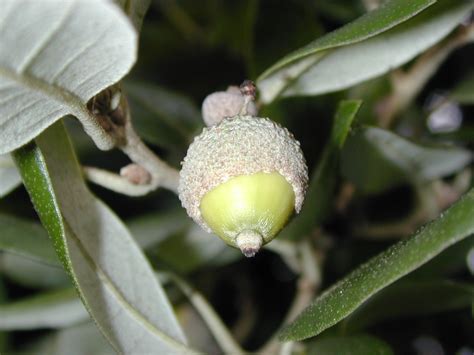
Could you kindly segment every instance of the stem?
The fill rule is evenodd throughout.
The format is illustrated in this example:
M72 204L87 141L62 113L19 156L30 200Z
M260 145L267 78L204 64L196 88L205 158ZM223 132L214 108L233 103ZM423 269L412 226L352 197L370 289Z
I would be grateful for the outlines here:
M172 167L155 155L144 143L136 133L131 125L130 120L129 119L125 129L126 144L119 148L135 163L147 170L151 175L151 181L149 185L154 188L152 190L156 189L160 186L177 193L179 178L179 174L178 170Z
M243 349L237 344L227 328L218 315L202 295L185 281L176 275L174 274L168 273L170 278L180 289L186 296L208 326L215 339L223 351L227 354L234 354L236 355L245 353Z

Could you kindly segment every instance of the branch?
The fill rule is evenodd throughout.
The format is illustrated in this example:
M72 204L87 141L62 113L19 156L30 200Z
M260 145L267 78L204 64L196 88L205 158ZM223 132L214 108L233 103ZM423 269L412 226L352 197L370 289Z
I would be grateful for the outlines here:
M116 142L116 146L128 156L134 164L121 172L121 176L110 172L90 167L84 168L84 174L90 181L119 193L134 196L141 196L162 187L177 193L179 178L179 171L162 160L149 149L133 129L128 103L119 86L115 84L89 100L88 109L108 134ZM136 179L136 173L140 173L147 178Z

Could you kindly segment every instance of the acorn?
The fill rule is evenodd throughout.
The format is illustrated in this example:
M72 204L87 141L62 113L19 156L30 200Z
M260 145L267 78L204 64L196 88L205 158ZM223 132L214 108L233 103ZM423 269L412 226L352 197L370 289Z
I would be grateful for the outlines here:
M207 126L212 126L221 122L224 118L233 117L239 114L245 103L244 95L240 91L239 87L235 86L229 86L227 91L221 91L212 93L205 98L202 105L202 116L204 121ZM248 114L253 115L257 115L257 109L254 102L249 102L246 108Z
M256 117L249 115L243 110L240 114L224 119L218 124L204 129L188 148L187 154L182 163L178 191L180 200L190 217L204 229L217 235L228 244L241 250L246 257L254 256L263 245L271 241L285 225L293 213L301 210L308 181L308 171L299 143L288 130L267 118Z

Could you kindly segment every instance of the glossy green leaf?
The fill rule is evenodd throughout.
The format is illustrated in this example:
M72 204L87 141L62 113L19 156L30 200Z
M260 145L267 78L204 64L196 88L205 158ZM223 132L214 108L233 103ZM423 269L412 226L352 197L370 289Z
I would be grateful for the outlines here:
M474 233L474 188L435 220L419 230L415 235L394 245L362 265L327 290L299 315L297 319L287 327L283 329L280 336L284 340L300 340L314 336L345 318L376 293L400 278L416 269L450 246Z
M74 288L70 288L36 295L10 303L0 304L0 330L27 330L45 328L61 328L70 326L88 320L89 316Z
M460 170L472 161L472 153L467 150L450 146L425 146L416 144L389 131L373 127L368 127L359 130L349 138L343 150L341 166L342 174L364 192L375 193L404 182L420 183L428 181L454 173Z
M101 149L110 149L113 145L112 138L106 134L95 117L88 110L86 104L90 98L119 80L128 72L135 61L137 48L137 37L136 32L122 11L110 1L96 0L93 5L86 1L69 1L60 3L53 1L3 0L0 21L0 87L2 94L0 109L0 154L9 152L27 143L56 121L67 115L73 115L79 119L87 132Z
M163 291L154 276L151 268L126 228L107 206L90 193L85 184L71 144L63 125L59 122L48 129L37 140L37 145L31 144L16 151L14 156L31 199L42 222L49 234L58 255L65 268L69 272L84 303L101 330L114 348L123 352L133 351L146 353L159 351L166 352L186 352L190 350L183 344L185 339Z
M0 214L0 251L8 252L38 261L53 265L59 265L58 259L53 249L48 242L48 238L47 233L42 226L34 222L3 214Z
M471 12L474 2L462 0L439 0L434 6L435 0L418 0L408 2L404 0L392 0L385 2L377 9L361 17L349 24L316 40L304 47L284 57L259 77L257 84L264 102L270 102L279 96L315 95L340 90L385 73L405 63L449 34Z
M340 152L344 144L352 123L362 103L360 100L347 100L340 103L335 116L332 129L331 136L322 155L320 162L313 171L310 183L302 210L280 234L280 237L293 239L302 237L309 233L314 226L320 224L327 215L331 208L339 170L339 158Z
M474 284L466 284L440 280L427 280L407 281L403 280L388 287L372 297L363 305L354 312L344 322L344 328L347 332L366 328L382 321L392 319L409 316L419 316L449 311L463 308L468 309L474 296Z
M1 198L9 193L21 184L21 178L9 154L5 155L0 155L0 198Z
M330 336L307 343L307 354L310 355L391 355L393 352L389 345L380 339L370 335L364 334L356 334L358 335L346 336Z

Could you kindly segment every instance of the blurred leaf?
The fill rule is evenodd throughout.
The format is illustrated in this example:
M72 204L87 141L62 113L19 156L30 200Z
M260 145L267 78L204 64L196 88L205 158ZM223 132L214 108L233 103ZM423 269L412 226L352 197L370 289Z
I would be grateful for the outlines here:
M1 198L9 193L21 184L21 178L12 160L11 159L10 155L6 154L4 155L0 155L0 198Z
M109 148L112 144L111 138L105 135L98 122L88 110L85 104L90 98L123 77L130 69L136 58L137 43L135 31L120 9L112 3L104 0L94 2L94 6L87 2L82 1L66 2L61 7L54 1L4 0L2 4L2 16L0 20L0 87L3 102L0 106L0 154L8 152L25 144L61 117L70 114L76 116L82 123L85 129L102 149Z
M349 24L316 40L304 47L284 57L259 77L258 82L262 100L269 103L279 96L315 95L340 90L383 74L407 62L449 34L469 13L473 7L473 1L455 0L439 0L435 6L433 0L418 0L408 2L404 0L392 0L383 3L379 8L366 14ZM431 5L433 6L419 15L414 16Z
M343 279L327 290L299 315L297 319L281 331L281 340L300 340L315 336L349 315L374 294L410 272L416 269L453 244L471 235L474 231L474 188L435 220L419 230L415 235L392 246L356 269Z
M196 130L202 126L201 113L190 99L184 96L162 88L158 86L143 83L133 82L126 82L125 87L130 103L132 111L134 125L141 137L149 142L161 147L171 149L179 148L185 150L192 140Z
M359 335L347 336L328 336L308 343L306 347L308 355L391 355L393 352L389 345L383 341L373 336L365 334L357 334Z
M101 335L94 323L90 322L78 325L57 331L52 334L45 337L31 348L31 353L39 354L58 355L62 355L66 354L71 355L109 355L114 353L114 351L107 342L105 338ZM25 353L30 353L30 351L26 351Z
M91 315L113 347L122 352L168 352L189 351L180 341L186 341L163 291L154 276L148 263L126 228L107 206L93 196L86 186L69 139L62 123L57 123L37 138L38 147L32 144L19 149L14 155L25 185L43 224L48 231L57 253L65 268L70 274L76 287Z
M409 316L414 317L464 308L469 309L472 300L474 296L474 284L466 284L440 280L427 280L407 281L403 280L388 287L372 297L368 300L344 321L344 328L347 332L366 328L385 320Z
M458 103L463 104L470 105L474 104L474 72L469 73L471 74L466 75L465 79L462 80L453 90L449 96L451 100L457 101Z
M184 273L190 272L199 267L203 267L207 265L221 265L235 260L241 257L241 253L236 249L231 248L218 237L205 231L193 222L190 227L185 233L179 234L165 240L154 249L149 251L154 255L163 263L177 272Z
M341 168L342 174L364 192L369 193L376 193L403 182L409 181L414 183L428 181L454 173L460 170L472 161L472 153L464 149L445 146L422 146L409 141L389 131L373 127L367 127L359 130L349 138L343 150Z
M319 164L318 164L313 172L302 210L280 234L280 237L293 239L303 237L312 230L314 226L320 224L327 215L331 208L333 201L333 197L339 171L338 168L340 151L344 144L352 123L362 103L360 100L349 100L347 101L341 101L336 112L330 139L326 146Z
M37 223L0 213L0 251L4 251L16 254L21 256L52 265L60 265L54 250L49 243L47 234L43 227Z
M70 326L89 319L89 316L77 294L74 288L70 288L41 294L23 299L10 303L0 304L0 330L27 330L45 328L61 328Z
M183 208L180 209L158 213L150 213L127 221L127 225L138 244L143 249L148 249L157 245L167 239L188 228L192 223Z
M151 0L115 0L116 3L124 10L125 14L129 17L137 32L139 32L141 28L143 20L150 4Z
M0 330L0 353L5 353L7 347L8 341L8 334L5 332ZM7 298L5 287L3 280L3 279L0 274L0 306L6 302Z
M63 268L57 264L55 266L49 265L46 260L38 261L13 254L9 254L5 253L0 255L0 273L6 276L7 278L24 287L31 288L47 289L56 288L71 287L71 280ZM49 241L44 241L45 245L50 245ZM51 246L51 250L54 251Z

